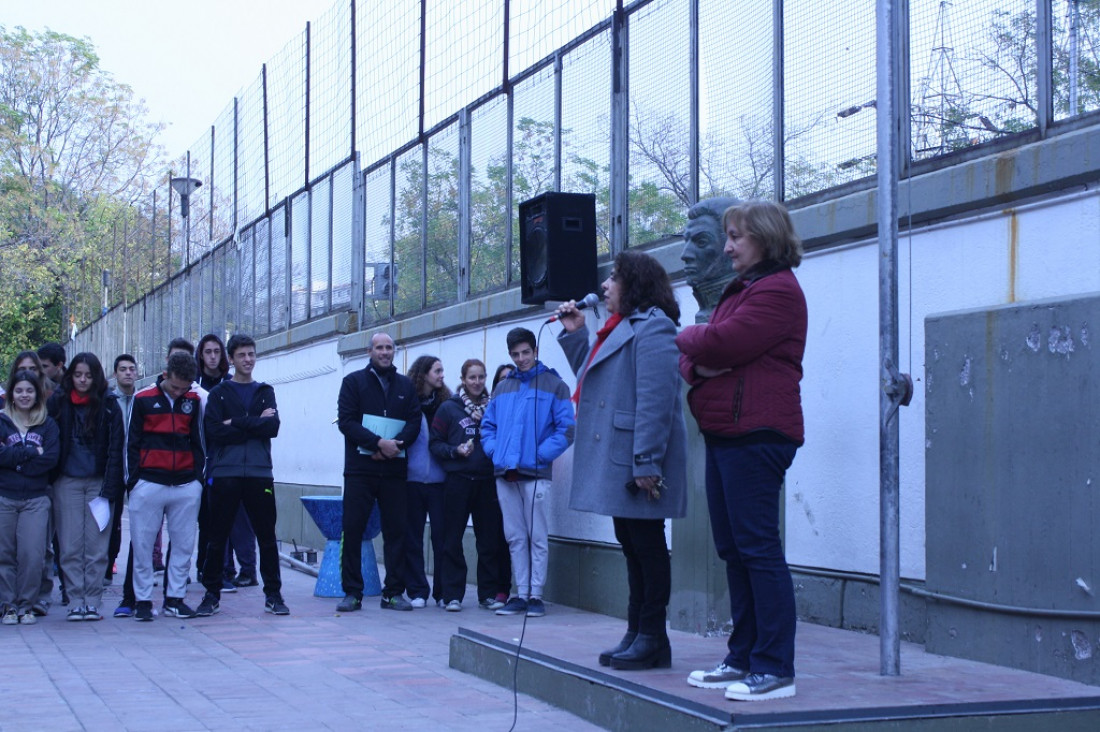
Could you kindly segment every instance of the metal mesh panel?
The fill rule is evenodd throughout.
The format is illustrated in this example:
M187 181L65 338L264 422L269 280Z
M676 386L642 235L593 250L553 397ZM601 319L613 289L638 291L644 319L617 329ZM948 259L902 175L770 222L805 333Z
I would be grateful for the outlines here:
M211 319L211 328L220 333L225 330L226 316L226 294L225 261L226 245L215 250L212 260L211 275L212 290Z
M396 202L394 245L394 257L396 272L395 315L419 310L423 304L422 279L423 267L421 237L421 226L423 167L421 146L417 146L397 159L395 192Z
M255 227L253 238L255 271L254 282L254 292L255 306L253 315L254 321L250 329L251 334L263 335L269 332L271 279L270 262L270 220L265 218L260 220Z
M239 262L239 284L235 289L239 295L239 316L234 332L250 333L254 331L255 290L254 251L253 241L255 232L253 227L242 232L240 247L237 247Z
M263 89L262 75L243 89L239 97L238 110L238 221L242 226L264 213L266 176L265 165Z
M510 0L510 17L509 72L513 74L529 67L551 54L572 39L608 18L616 8L615 0L573 0L569 3L558 0Z
M336 171L332 177L333 194L332 215L332 307L333 311L347 309L351 303L352 275L352 243L354 220L355 193L353 188L355 169L354 164L348 164Z
M231 245L223 248L225 253L225 281L226 285L224 293L225 303L225 314L224 327L227 332L236 332L240 327L241 319L240 308L241 304L240 293L241 272L239 252L236 247Z
M351 156L351 84L350 7L347 2L339 2L311 25L310 62L310 96L309 127L310 145L309 174L311 178L323 173Z
M392 288L386 289L386 274L390 272L391 250L392 195L391 180L392 165L383 165L365 175L365 192L364 285L363 321L364 325L386 319L391 316L391 304Z
M458 291L458 270L459 214L457 193L459 161L457 124L453 124L432 137L428 142L426 264L427 292L427 306L456 302Z
M416 137L418 131L419 87L419 2L392 3L388 0L359 0L356 6L357 64L357 90L356 141L363 158L368 165L382 158L405 142Z
M288 323L287 272L287 263L288 243L286 233L286 208L282 206L273 211L271 216L270 293L270 326L272 331L277 331L286 327Z
M290 324L296 324L309 318L309 298L310 288L309 265L309 238L310 226L309 193L305 192L294 197L291 206L291 235L290 239L291 259L290 281L291 285Z
M596 198L597 249L602 256L610 253L609 224L610 112L609 104L610 96L611 42L610 31L605 31L565 56L563 62L562 137L563 160L562 189L569 192L595 193ZM513 220L518 216L518 211L513 213Z
M507 147L507 97L501 96L474 111L471 116L471 240L469 269L470 293L477 293L505 286L507 271L506 242L507 230L510 225L507 202L507 162L509 158Z
M234 198L234 168L235 140L233 103L230 103L217 119L215 125L213 165L210 186L213 203L210 214L213 227L213 241L218 244L232 235L235 221Z
M295 36L268 64L268 138L270 161L270 189L269 201L273 205L303 187L306 181L305 166L305 37L304 32Z
M201 279L199 275L199 264L197 263L189 272L186 278L185 292L187 300L186 305L188 311L189 337L196 342L202 333L208 332L209 323L203 320L201 309L202 302Z
M427 0L425 97L424 128L429 129L501 84L503 76L503 3L498 0L466 0L460 6L461 20L457 16L455 4L452 0Z
M718 196L732 196L740 198L774 198L776 181L772 172L774 152L772 45L772 0L746 0L741 7L745 17L754 17L754 33L740 34L740 16L728 12L728 4L720 0L701 0L700 5L700 60L699 159L700 199ZM729 43L730 37L739 37L739 43Z
M821 190L840 183L874 174L876 145L874 100L876 92L875 39L875 15L860 3L847 4L799 4L785 7L784 100L785 198L790 199ZM822 32L826 28L844 29L842 33Z
M1053 35L1054 109L1056 118L1064 118L1100 109L1100 3L1095 0L1054 0L1053 5Z
M648 6L631 16L629 23L630 93L629 221L628 240L631 247L679 233L686 222L684 211L691 202L689 25L689 0L674 0L666 3Z
M201 301L201 320L204 330L218 332L218 322L214 319L213 300L213 269L214 257L212 253L199 264L198 277L200 285Z
M190 147L190 177L200 180L203 184L190 198L190 241L188 265L198 261L202 255L212 248L210 235L211 221L210 193L211 189L211 145L209 128Z
M312 206L310 216L311 229L310 244L310 318L327 312L329 291L331 230L330 205L330 179L326 178L316 183L311 192Z

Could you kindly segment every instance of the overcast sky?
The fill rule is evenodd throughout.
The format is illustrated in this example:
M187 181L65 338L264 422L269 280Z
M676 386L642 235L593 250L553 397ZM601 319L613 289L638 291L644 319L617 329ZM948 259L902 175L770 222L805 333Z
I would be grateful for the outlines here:
M245 84L258 77L262 65L280 50L294 35L303 32L307 21L315 20L335 4L336 0L184 0L178 3L161 0L0 0L0 23L10 29L21 25L30 30L49 29L79 37L89 37L99 53L102 68L112 73L117 80L130 85L149 108L151 120L167 124L160 140L170 157L180 155L205 132Z

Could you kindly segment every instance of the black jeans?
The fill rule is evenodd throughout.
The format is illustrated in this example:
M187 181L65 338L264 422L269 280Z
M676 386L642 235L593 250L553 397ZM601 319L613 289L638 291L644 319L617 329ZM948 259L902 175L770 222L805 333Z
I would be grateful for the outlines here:
M467 566L463 550L463 540L468 520L472 515L477 555L477 588L480 601L510 591L510 565L507 545L504 539L502 516L496 493L496 482L493 476L473 479L449 472L445 481L444 502L443 558L439 571L442 576L443 601L462 600L466 589Z
M406 586L409 597L427 599L430 593L434 601L442 599L440 568L443 553L444 511L444 483L423 483L409 481L407 485L407 509L408 523L406 541ZM430 538L435 564L433 586L429 588L425 566L423 539L426 518L430 520Z
M613 517L614 532L626 559L629 594L627 617L629 631L649 635L664 636L666 632L666 618L671 589L671 576L670 555L666 544L663 519L637 519Z
M377 501L383 540L383 553L386 575L383 582L382 595L386 599L402 594L405 589L405 545L407 530L407 509L406 480L401 477L385 477L355 475L346 477L343 501L341 551L341 574L344 593L362 599L364 585L362 570L362 542L370 513Z
M275 528L277 515L272 478L225 477L215 478L209 493L209 524L210 538L206 548L203 582L207 592L219 598L224 578L225 554L226 541L243 505L258 540L260 573L265 596L279 595L281 591L281 577Z

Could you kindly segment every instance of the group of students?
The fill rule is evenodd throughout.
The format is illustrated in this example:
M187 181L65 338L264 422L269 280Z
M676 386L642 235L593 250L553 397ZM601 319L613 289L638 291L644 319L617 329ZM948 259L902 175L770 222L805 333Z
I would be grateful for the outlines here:
M137 363L128 353L114 361L115 390L110 389L100 360L92 353L78 353L66 367L64 350L56 343L20 353L12 362L0 408L0 622L6 625L28 625L49 612L54 559L50 544L56 542L57 567L68 621L100 621L103 594L119 550L123 496L128 497L131 542L122 601L113 615L153 621L154 550L166 519L170 538L164 569L164 614L185 618L216 613L221 592L256 584L254 568L248 575L248 552L258 540L266 612L282 615L290 613L282 598L276 538L271 443L280 426L272 387L252 380L256 343L247 335L233 335L226 346L212 333L201 340L198 361L191 343L179 337L169 344L165 370L149 387L135 392ZM207 593L197 611L184 602L195 543L201 543L199 569ZM249 534L235 543L243 574L227 575L227 537L243 522Z

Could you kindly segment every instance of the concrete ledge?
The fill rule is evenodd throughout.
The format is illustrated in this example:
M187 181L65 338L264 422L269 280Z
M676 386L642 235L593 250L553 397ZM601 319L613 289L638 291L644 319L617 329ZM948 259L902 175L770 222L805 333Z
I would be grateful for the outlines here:
M257 340L257 353L266 354L276 351L297 346L336 335L355 331L358 326L358 319L356 313L350 311L346 311L325 316L293 327L287 330L273 334Z

